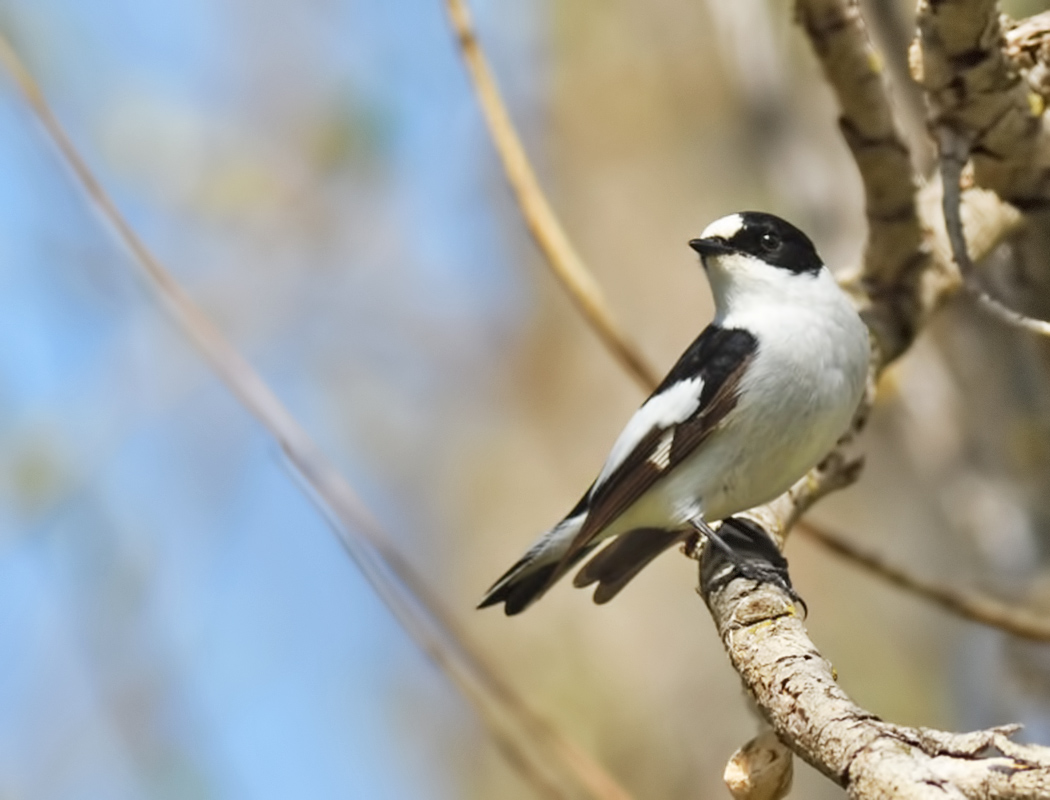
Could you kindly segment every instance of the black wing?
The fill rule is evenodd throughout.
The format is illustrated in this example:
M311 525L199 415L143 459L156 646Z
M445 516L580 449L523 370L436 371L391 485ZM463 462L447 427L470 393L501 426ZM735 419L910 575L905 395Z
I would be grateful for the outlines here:
M702 378L699 402L694 412L684 420L665 426L655 426L642 437L617 467L603 480L595 484L588 498L588 515L584 525L561 561L565 568L574 561L577 553L591 544L594 537L619 516L659 479L688 457L712 432L736 404L740 380L757 352L758 341L750 332L739 329L724 329L713 324L705 329L683 354L646 403L684 381Z

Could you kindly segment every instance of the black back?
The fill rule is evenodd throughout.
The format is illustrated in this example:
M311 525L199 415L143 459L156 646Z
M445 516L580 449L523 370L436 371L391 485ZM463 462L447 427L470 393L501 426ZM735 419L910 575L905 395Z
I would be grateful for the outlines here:
M738 368L742 362L755 353L758 343L754 335L743 329L722 328L714 323L710 323L683 353L653 394L658 394L678 382L698 376L702 377L704 381L701 397L700 409L707 407L713 395L717 393L730 375Z

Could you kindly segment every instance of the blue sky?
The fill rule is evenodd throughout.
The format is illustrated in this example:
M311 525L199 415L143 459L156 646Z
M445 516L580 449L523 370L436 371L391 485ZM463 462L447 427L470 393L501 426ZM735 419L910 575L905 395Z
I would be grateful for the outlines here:
M12 88L5 84L0 107L0 465L0 796L16 798L385 798L458 796L456 779L445 768L448 747L477 733L464 705L394 624L280 463L276 448L208 371L163 315L51 151ZM137 229L234 338L393 530L443 535L437 500L418 490L428 469L440 469L443 448L483 405L503 344L514 339L529 313L529 289L519 257L523 240L490 196L499 179L439 2L158 2L38 0L5 7L4 27L38 75L61 120ZM512 100L529 127L540 105L542 15L530 4L515 8L490 29L483 2L480 23L493 37ZM333 165L317 166L294 145L309 140L314 116L342 132ZM380 430L391 454L352 445ZM393 456L416 448L421 454L409 473L399 469ZM473 386L473 400L462 401L463 382ZM348 408L347 395L368 400Z

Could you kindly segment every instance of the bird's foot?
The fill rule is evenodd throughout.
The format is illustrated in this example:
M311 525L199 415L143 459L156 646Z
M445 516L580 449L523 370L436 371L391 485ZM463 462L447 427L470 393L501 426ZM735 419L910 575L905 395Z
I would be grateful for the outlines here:
M776 586L802 607L804 613L809 613L805 602L794 589L790 580L787 561L771 538L760 528L748 520L731 517L724 520L717 533L703 519L693 520L693 526L713 547L713 552L705 556L701 565L701 578L705 594L722 588L733 580L740 578Z

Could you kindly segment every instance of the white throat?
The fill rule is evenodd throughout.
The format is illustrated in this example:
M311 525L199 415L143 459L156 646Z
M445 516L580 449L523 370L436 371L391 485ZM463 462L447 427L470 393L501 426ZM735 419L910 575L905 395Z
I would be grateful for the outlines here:
M707 270L716 309L715 322L724 327L740 327L745 317L750 320L770 312L789 312L794 309L819 313L854 312L848 298L825 267L816 273L793 273L785 269L772 266L752 256L736 253L708 258Z

